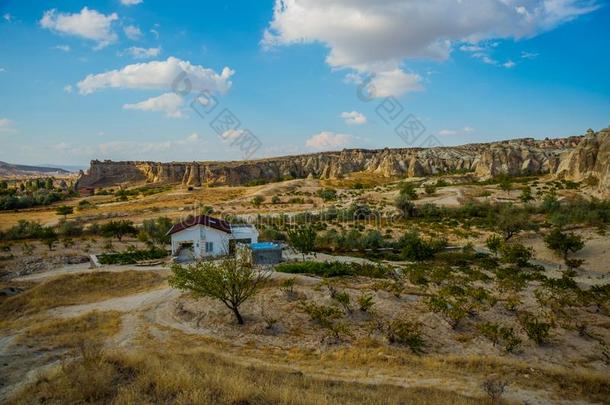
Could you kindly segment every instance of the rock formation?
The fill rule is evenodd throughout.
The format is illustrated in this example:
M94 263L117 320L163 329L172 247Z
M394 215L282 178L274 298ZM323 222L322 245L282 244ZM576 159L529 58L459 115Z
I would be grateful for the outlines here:
M257 181L274 181L286 178L339 178L349 173L362 171L374 173L384 177L417 177L442 173L456 173L471 172L482 178L503 174L513 175L524 174L558 174L564 177L580 180L591 175L599 180L600 191L608 192L610 146L609 131L605 130L598 133L589 132L586 136L556 139L536 140L529 138L483 144L473 144L453 147L381 149L377 150L348 149L338 152L328 152L246 161L218 162L132 162L92 161L89 170L80 176L77 187L102 187L121 184L139 183L181 183L188 186L213 185L243 185Z
M586 181L592 184L597 184L598 190L601 195L610 196L610 127L596 133L590 129L580 143L571 151L565 154L561 160L556 173L559 178L564 178L576 181Z

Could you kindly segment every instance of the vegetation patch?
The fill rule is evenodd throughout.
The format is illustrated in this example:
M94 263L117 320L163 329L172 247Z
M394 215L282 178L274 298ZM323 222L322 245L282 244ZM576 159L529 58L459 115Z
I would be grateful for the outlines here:
M100 263L106 265L123 265L134 264L140 261L162 259L168 256L168 252L164 249L155 247L151 247L150 249L140 250L129 250L125 252L101 254L98 257Z
M294 274L306 274L325 277L361 276L375 278L385 278L389 277L392 271L389 267L381 265L351 263L333 262L322 262L304 261L306 262L286 263L282 263L276 266L275 270L279 272Z

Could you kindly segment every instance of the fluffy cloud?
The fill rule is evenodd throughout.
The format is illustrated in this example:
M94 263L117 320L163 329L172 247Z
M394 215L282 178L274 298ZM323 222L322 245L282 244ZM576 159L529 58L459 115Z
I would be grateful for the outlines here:
M346 146L352 139L351 135L336 133L327 131L323 131L313 136L306 141L306 146L316 149L320 150L327 149L334 149Z
M3 19L8 22L10 22L14 20L13 16L9 13L5 13L3 16Z
M343 118L346 124L351 125L361 125L366 123L367 121L366 117L363 114L356 111L351 111L353 112L344 112L341 114L341 118Z
M59 50L63 52L70 52L71 49L69 45L58 45L52 48L55 49Z
M439 130L438 135L443 136L450 136L464 134L474 132L475 130L474 128L467 126L463 128L458 130L448 129Z
M384 78L375 87L380 90L377 96L391 94L397 95L420 88L420 76L404 72L402 65L407 59L422 58L444 60L448 58L455 44L467 42L474 45L489 39L517 38L530 37L596 9L598 5L592 0L483 0L475 1L437 0L383 0L379 1L355 0L276 0L273 17L261 41L264 47L318 42L330 48L326 60L332 68L348 68L361 75L373 75Z
M123 27L123 30L126 36L130 39L135 41L141 38L142 34L141 30L136 26L130 25Z
M5 133L14 132L13 123L12 121L6 118L0 118L0 133Z
M153 58L159 56L161 52L161 47L153 48L131 47L124 50L121 54L122 55L126 54L131 56L137 59L144 59Z
M121 2L121 4L128 6L140 4L144 1L142 0L120 0Z
M97 42L97 48L100 49L116 41L117 35L112 28L112 23L119 19L116 13L105 15L95 10L91 10L85 7L78 13L71 14L65 13L58 13L56 9L52 9L45 12L39 24L43 27L58 33L80 37Z
M231 86L230 78L235 72L226 66L219 75L213 70L198 65L194 65L187 61L183 61L174 57L170 57L166 60L128 65L119 70L114 70L98 74L91 74L77 84L80 94L89 94L104 88L153 89L169 89L176 78L183 72L187 74L194 90L202 90L206 89L210 91L226 92Z
M133 104L124 104L122 109L146 111L160 111L165 113L168 117L179 118L183 116L181 109L183 102L182 97L174 93L165 93L160 96L151 98L141 102Z
M73 89L72 85L69 84L63 87L64 92L68 93L68 94L72 93Z

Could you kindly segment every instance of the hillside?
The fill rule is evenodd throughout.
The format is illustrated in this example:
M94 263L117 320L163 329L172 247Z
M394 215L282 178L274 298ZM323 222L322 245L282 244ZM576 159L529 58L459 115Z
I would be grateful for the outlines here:
M542 140L523 139L449 147L382 149L373 150L357 149L246 161L222 162L174 162L168 163L137 161L119 162L93 160L87 173L81 173L77 187L102 187L122 184L145 183L181 183L187 186L235 186L293 178L315 177L322 179L340 178L354 172L366 172L384 177L418 177L431 175L470 172L480 178L487 178L503 174L511 175L528 174L557 174L563 177L581 180L589 176L596 177L600 185L600 192L606 193L608 178L602 161L598 162L597 153L608 149L610 133L608 129L596 133L590 130L585 136Z
M58 168L45 167L14 164L12 164L0 161L0 177L19 177L30 176L53 175L62 175L70 173L65 170Z

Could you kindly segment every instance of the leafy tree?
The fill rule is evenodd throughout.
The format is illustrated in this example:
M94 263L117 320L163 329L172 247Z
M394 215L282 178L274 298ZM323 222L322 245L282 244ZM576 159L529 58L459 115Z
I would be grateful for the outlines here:
M170 236L167 234L173 224L170 218L164 217L159 217L155 219L147 220L143 221L143 225L142 229L146 234L151 241L157 244L162 245L170 243Z
M417 199L417 195L416 188L414 184L410 182L401 182L399 185L399 195L402 196L407 196L410 200L414 200Z
M70 206L63 205L56 208L56 214L59 215L63 215L65 220L66 217L67 218L68 215L73 214L74 210L74 208Z
M256 207L260 207L260 206L264 201L265 200L263 196L257 195L252 198L251 203Z
M557 211L561 206L561 205L555 193L551 191L551 193L546 194L543 199L541 207L542 207L543 211L547 213L551 213Z
M46 180L45 187L46 189L51 190L52 190L54 186L53 183L53 179L51 178L47 178Z
M516 264L522 267L528 265L529 260L533 257L533 249L518 243L503 243L500 249L503 261L510 263Z
M332 201L337 199L337 193L335 189L331 188L327 188L320 190L317 192L318 196L324 200L325 201Z
M532 195L532 191L530 186L527 186L522 189L522 192L519 198L523 203L527 203L535 199L534 198Z
M172 287L190 291L196 295L208 297L219 300L233 312L239 325L245 324L239 309L244 302L255 295L264 285L270 274L265 271L258 271L251 266L245 257L239 255L217 261L207 261L187 266L175 264L171 267L172 274L169 279L169 283Z
M515 235L524 229L529 225L528 219L526 213L516 207L506 206L501 208L495 219L495 227L503 233L505 241L507 241Z
M552 250L558 255L562 257L565 261L569 260L568 255L570 253L574 253L580 250L584 247L584 242L580 236L573 233L564 233L558 228L554 228L549 234L544 237L544 240L547 247Z
M300 252L303 256L303 260L305 260L305 255L313 252L315 247L316 233L315 229L310 226L305 226L288 232L288 237L289 241L293 248Z
M55 244L58 240L58 236L54 229L50 227L47 227L42 229L40 236L43 242L48 246L49 250L53 250L53 248Z
M406 195L401 194L396 197L394 204L397 209L400 210L404 217L413 217L415 212L415 206L410 197Z
M120 242L124 236L129 235L137 235L137 230L134 226L132 221L126 220L119 220L117 221L111 221L101 226L101 231L103 236L108 237L116 237Z
M402 258L406 260L418 261L422 261L430 259L446 245L446 241L442 240L434 241L424 241L417 232L411 231L404 234L398 242L398 246L402 249L401 254Z
M494 253L497 256L499 250L502 245L502 238L497 235L494 234L487 238L486 242L485 243L488 249Z
M506 192L508 194L512 190L513 186L511 180L508 176L504 176L500 179L499 184L499 186L501 190Z

